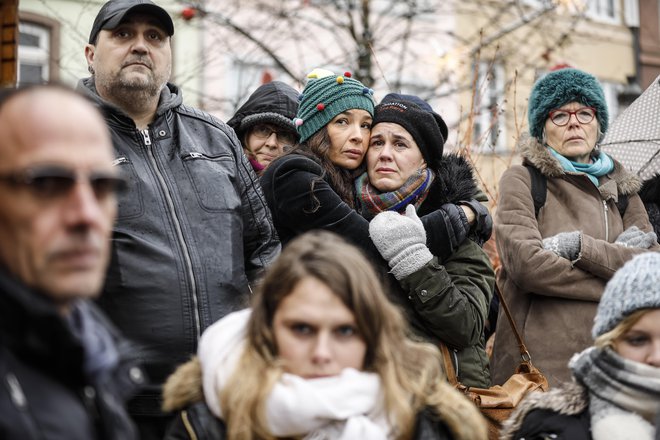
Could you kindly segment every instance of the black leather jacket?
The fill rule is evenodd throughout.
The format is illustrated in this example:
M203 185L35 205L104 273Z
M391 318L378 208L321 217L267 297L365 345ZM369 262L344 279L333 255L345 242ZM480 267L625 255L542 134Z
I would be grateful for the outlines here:
M58 313L54 304L44 296L27 288L0 268L0 438L4 440L130 440L137 439L137 433L124 408L124 403L145 380L141 370L137 365L133 350L93 305L89 304L90 319L108 332L118 352L118 362L105 367L102 373L89 377L83 372L84 353L81 341L75 337L66 322Z
M131 414L155 415L160 413L160 385L176 366L196 351L198 339L204 329L227 313L247 306L251 282L279 254L280 245L257 179L232 129L206 113L183 105L180 91L170 83L163 89L155 118L146 130L140 131L122 110L102 100L97 94L92 78L81 80L78 87L101 107L110 129L116 153L115 164L129 181L129 191L119 197L119 212L113 235L112 260L100 305L120 329L140 346L138 353L153 384L132 403Z

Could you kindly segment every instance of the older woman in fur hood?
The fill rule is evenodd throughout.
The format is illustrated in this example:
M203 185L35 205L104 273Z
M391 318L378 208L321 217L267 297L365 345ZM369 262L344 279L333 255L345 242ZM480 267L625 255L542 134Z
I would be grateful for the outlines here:
M638 179L598 148L598 143L608 127L608 112L602 88L595 77L577 69L568 68L550 72L534 85L528 104L529 137L521 139L518 146L524 166L513 166L503 174L500 184L500 195L495 223L498 250L502 265L497 281L510 307L517 326L521 329L535 365L545 374L552 386L571 379L567 364L571 356L591 345L590 327L606 283L623 264L637 254L660 249L643 204L637 193L641 185ZM491 368L494 383L501 384L512 374L520 359L518 346L508 326L501 326L496 333ZM532 194L532 172L528 167L535 167L547 184L546 201L536 214Z
M595 345L572 357L570 365L575 382L545 393L534 393L527 398L505 424L501 438L505 440L518 439L543 439L646 440L659 439L660 435L657 431L660 414L660 254L647 253L635 257L616 273L607 286L600 302L592 331Z

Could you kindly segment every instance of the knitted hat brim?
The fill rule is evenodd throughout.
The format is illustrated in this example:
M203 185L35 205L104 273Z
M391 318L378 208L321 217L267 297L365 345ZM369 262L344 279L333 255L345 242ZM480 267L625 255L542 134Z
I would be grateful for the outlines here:
M603 134L607 132L609 121L609 115L603 91L597 79L593 76L577 69L567 68L551 72L537 81L530 95L528 106L528 119L530 134L537 139L542 139L544 126L550 112L572 102L577 102L589 107L593 107L596 111L596 116Z

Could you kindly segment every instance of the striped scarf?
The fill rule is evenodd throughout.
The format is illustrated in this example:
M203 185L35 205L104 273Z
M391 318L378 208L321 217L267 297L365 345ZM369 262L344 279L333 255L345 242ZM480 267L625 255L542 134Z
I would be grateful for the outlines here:
M427 168L419 170L415 173L397 190L390 192L381 192L374 187L369 183L368 176L366 172L361 175L355 180L355 184L358 209L362 216L369 220L376 216L379 212L389 211L403 212L408 204L413 204L417 209L421 205L427 196L432 183L435 178L435 173L431 170Z
M655 438L654 420L660 412L660 368L650 366L623 358L610 348L601 349L590 347L572 358L569 365L574 375L589 391L590 411L593 440L613 440L633 438L637 440L651 440Z

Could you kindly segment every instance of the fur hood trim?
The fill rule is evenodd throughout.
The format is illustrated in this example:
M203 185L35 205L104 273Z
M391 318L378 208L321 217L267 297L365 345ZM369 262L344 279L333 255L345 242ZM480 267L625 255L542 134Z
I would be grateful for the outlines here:
M525 134L518 141L517 148L523 159L523 163L527 163L532 165L539 169L544 176L555 178L566 175L559 161L549 153L545 147L535 138ZM641 182L639 178L624 168L622 164L612 157L614 164L614 169L608 176L616 182L619 194L630 195L638 193L641 188Z
M530 393L518 406L513 412L511 416L504 422L500 434L500 440L511 440L514 434L520 429L527 414L533 410L541 409L550 410L565 415L577 415L584 411L587 407L589 402L587 390L580 384L574 382L569 384L565 384L560 387L552 389L545 393L539 392Z
M446 203L455 203L472 199L479 193L479 188L475 179L472 166L465 157L455 153L452 153L444 155L435 171L436 178L425 201L421 206L429 206L434 210Z
M204 400L202 385L202 377L201 364L196 356L191 360L177 368L173 374L168 377L163 387L163 412L171 412L181 410L190 405Z

